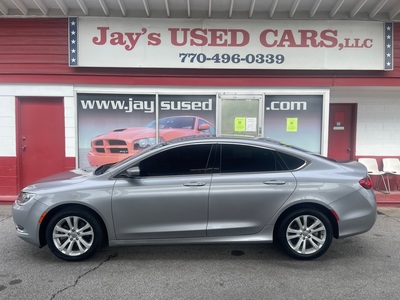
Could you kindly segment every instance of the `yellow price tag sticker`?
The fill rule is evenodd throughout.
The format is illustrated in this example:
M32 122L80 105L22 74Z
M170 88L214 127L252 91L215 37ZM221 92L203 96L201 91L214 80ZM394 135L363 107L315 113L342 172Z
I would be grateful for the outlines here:
M234 122L234 131L237 132L241 132L246 131L246 118L240 117L235 117Z
M286 131L289 132L297 132L298 130L298 118L287 118Z

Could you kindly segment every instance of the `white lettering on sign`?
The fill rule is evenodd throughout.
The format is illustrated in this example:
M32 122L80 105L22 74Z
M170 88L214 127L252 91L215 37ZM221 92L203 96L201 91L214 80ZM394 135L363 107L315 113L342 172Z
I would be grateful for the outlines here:
M82 109L87 110L122 110L128 113L139 110L139 111L143 111L146 113L153 113L155 109L155 105L154 101L132 100L134 99L130 98L126 101L127 100L90 100L86 99L84 100L80 100Z
M307 102L303 101L272 101L270 107L266 107L266 110L272 110L291 111L298 111L303 110L303 111L307 110Z
M212 109L212 99L207 100L209 101L161 101L160 106L161 110L186 110L207 111L211 111Z
M142 111L145 113L154 113L155 109L155 101L135 100L132 98L128 98L128 100L96 100L88 99L80 100L81 106L83 110L121 110L127 113L130 113L134 111ZM209 99L205 101L191 101L169 100L164 100L160 102L160 110L185 111L213 111L212 103L213 103L212 99Z

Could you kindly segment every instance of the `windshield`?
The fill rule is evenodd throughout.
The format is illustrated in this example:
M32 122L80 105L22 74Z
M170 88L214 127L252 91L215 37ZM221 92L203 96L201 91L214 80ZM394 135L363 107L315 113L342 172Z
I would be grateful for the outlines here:
M195 122L195 118L193 117L167 117L169 118L164 118L160 119L158 124L159 128L160 129L175 128L194 129ZM146 125L145 127L150 128L155 128L156 126L156 121L154 120Z

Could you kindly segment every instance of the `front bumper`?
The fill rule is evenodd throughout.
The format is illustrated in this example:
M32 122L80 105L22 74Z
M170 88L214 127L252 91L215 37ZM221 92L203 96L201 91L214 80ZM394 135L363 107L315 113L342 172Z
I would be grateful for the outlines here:
M104 153L98 153L91 151L89 151L87 155L88 160L90 165L93 166L99 166L110 163L115 163L120 161L138 152L140 151L138 151L127 154L111 154L107 153L103 154Z
M39 201L36 201L35 199L28 202L24 205L18 205L15 201L12 208L12 214L13 218L16 228L16 232L17 236L27 242L41 247L39 235L40 229L40 225L39 221L42 215L46 211L48 207Z

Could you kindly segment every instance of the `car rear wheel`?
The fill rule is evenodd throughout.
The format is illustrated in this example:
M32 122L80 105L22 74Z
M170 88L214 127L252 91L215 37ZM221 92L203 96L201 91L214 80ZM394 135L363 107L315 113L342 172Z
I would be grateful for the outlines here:
M52 253L63 260L72 261L79 261L84 260L93 255L96 250L102 243L102 230L100 225L96 218L87 211L80 209L65 209L54 215L50 221L46 229L46 237L48 246Z
M298 259L307 260L314 259L320 256L326 252L330 246L332 239L332 226L328 218L324 214L317 210L309 208L297 210L287 215L280 224L278 235L279 242L285 251L291 256Z

